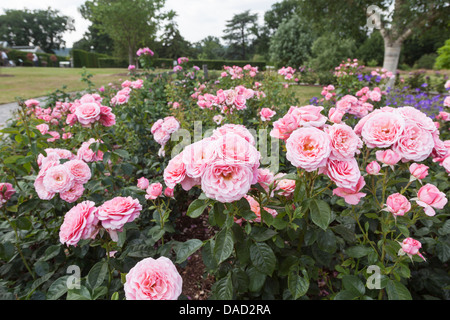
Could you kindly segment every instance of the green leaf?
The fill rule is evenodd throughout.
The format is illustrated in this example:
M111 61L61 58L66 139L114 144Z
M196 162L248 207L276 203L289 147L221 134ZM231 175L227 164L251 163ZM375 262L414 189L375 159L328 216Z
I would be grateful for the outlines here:
M45 250L44 256L42 258L43 261L47 261L55 257L60 253L61 247L60 245L53 245L49 247Z
M254 239L255 241L259 242L263 242L270 239L276 235L277 235L277 232L271 229L262 227L253 227L251 232L250 237Z
M26 217L24 216L22 216L16 219L16 224L17 228L21 229L22 230L29 230L32 228L32 224L30 220Z
M56 280L52 283L47 291L47 300L56 300L62 296L67 293L68 289L67 282L67 278L68 280L69 276L62 276Z
M176 259L176 263L181 263L185 261L186 259L203 246L203 242L201 240L195 239L191 239L177 246L176 250L176 254L177 258Z
M322 200L312 199L310 202L309 207L312 221L318 226L324 230L326 230L328 226L331 221L331 210L327 202L326 202Z
M261 272L265 274L270 276L273 272L275 268L276 264L276 259L275 255L270 247L265 243L253 243L250 248L250 258L254 266Z
M87 283L91 289L92 290L94 290L102 284L107 276L109 271L108 268L108 263L105 261L101 261L97 263L96 263L89 272L87 276Z
M82 288L78 289L68 290L66 299L69 300L92 300L91 295L89 291L86 287L82 286L80 287Z
M347 290L341 290L334 298L334 300L353 300L357 298L359 297L357 296L356 295L355 297L354 292Z
M249 291L252 292L260 292L265 282L267 276L259 271L254 267L250 267L246 271L249 277Z
M388 284L387 282L386 290L388 297L389 300L412 300L412 297L409 291L401 282L392 280L389 280Z
M215 283L212 288L214 295L215 298L219 300L231 300L233 297L233 290L232 281L230 273L228 273L226 277L222 278Z
M363 296L365 293L365 287L362 281L357 276L353 275L344 275L342 279L344 289L351 292L356 296Z
M306 294L308 290L309 286L309 279L305 270L303 272L303 277L299 275L298 269L297 271L295 267L295 271L289 273L288 278L288 286L291 293L294 299L297 299Z
M373 249L369 247L366 247L362 245L357 245L359 246L354 246L349 248L345 250L345 253L350 257L359 259L369 254Z
M214 256L214 251L215 243L213 239L211 239L205 243L202 249L202 258L203 262L205 265L209 270L213 270L217 269L217 262Z
M232 252L234 247L234 243L231 229L227 228L222 230L217 234L217 236L215 241L214 252L214 256L216 260L219 264L224 261L230 256Z
M187 211L187 215L192 218L198 218L204 211L208 205L208 203L209 202L197 199L190 204Z

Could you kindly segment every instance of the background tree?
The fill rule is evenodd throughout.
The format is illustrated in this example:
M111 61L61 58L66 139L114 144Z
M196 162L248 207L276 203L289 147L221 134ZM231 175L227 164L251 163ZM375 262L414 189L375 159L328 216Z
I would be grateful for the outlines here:
M450 7L446 0L362 0L356 1L340 0L332 1L324 0L308 1L302 0L301 5L301 11L305 18L309 18L314 28L324 28L328 31L333 30L340 33L350 34L354 37L359 34L365 34L368 28L367 23L372 22L382 35L384 47L383 67L395 74L398 66L402 46L406 39L415 34L419 33L435 24L446 23L450 14ZM377 6L379 10L368 10L370 6ZM393 85L392 81L387 85Z
M197 52L197 59L207 59L212 60L223 59L225 55L225 49L221 43L219 38L214 36L208 36L203 39L195 44L195 48Z
M279 26L277 30L270 40L270 59L279 67L284 65L285 66L299 67L305 64L309 58L311 53L311 47L316 37L308 25L297 15L293 14L289 19L285 19Z
M91 14L91 21L102 21L98 24L100 31L106 34L112 39L117 50L126 51L128 55L129 64L134 64L135 54L139 46L154 40L158 29L162 21L167 18L167 13L161 12L166 0L93 0L84 2Z
M173 19L178 15L173 11L168 14L169 21L164 27L163 33L160 38L161 45L159 54L161 57L175 59L182 56L191 56L194 51L191 45L191 43L184 39L179 30L177 23Z
M63 39L64 32L76 30L69 22L69 17L60 14L58 10L52 10L50 7L46 10L5 10L5 14L0 16L0 40L8 42L12 46L24 46L33 45L38 46L44 51L48 53L54 53L55 50L65 46L65 42Z
M235 14L232 19L227 21L226 26L224 33L225 34L222 38L226 41L228 46L227 53L227 57L232 59L236 59L246 60L249 54L248 48L250 48L257 28L257 14L251 14L249 10L239 14Z

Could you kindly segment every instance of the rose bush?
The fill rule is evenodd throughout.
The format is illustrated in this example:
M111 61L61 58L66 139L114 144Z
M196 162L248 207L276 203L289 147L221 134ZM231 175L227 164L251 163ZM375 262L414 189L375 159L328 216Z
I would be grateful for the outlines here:
M95 90L87 76L87 93L70 95L64 92L52 94L45 103L34 100L19 101L20 109L1 132L4 138L0 144L0 209L2 213L0 253L0 290L4 299L186 299L182 272L192 254L200 252L206 273L214 278L210 299L401 299L448 298L450 247L450 227L448 205L450 151L448 121L443 108L435 119L408 104L388 105L388 94L382 84L392 76L383 70L367 71L354 60L344 61L335 71L335 84L323 87L322 98L302 106L289 87L299 83L295 68L286 66L278 70L260 70L251 66L225 66L218 79L205 79L198 67L186 68L187 57L180 57L176 70L158 74L151 68L153 51L144 47L137 52L141 68L130 68L130 79ZM193 238L180 238L179 220L203 217L212 232Z

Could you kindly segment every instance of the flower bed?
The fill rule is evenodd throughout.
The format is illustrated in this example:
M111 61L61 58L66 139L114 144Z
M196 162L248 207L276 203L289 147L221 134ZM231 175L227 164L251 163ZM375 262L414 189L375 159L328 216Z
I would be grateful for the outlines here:
M193 282L187 275L190 258L202 263L205 282L208 299L423 299L428 296L447 300L450 225L447 201L450 169L448 99L436 101L440 113L433 117L403 100L390 103L389 92L383 85L390 75L381 71L366 78L356 60L344 61L335 74L335 84L323 88L322 96L309 105L300 106L288 85L296 82L295 68L262 71L254 66L225 66L220 77L208 81L199 76L199 68L189 66L189 59L183 56L172 73L150 74L153 52L144 47L138 53L143 70L129 69L133 80L95 90L90 84L86 93L75 95L54 95L45 103L29 100L19 102L21 107L10 126L2 130L0 200L2 215L0 254L3 297L11 299L32 299L149 300L197 298L185 284ZM189 219L201 224L190 234Z

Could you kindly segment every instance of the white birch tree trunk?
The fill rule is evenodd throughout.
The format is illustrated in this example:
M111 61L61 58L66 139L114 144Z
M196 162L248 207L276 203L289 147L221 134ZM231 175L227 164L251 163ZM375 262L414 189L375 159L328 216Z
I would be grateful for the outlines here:
M385 38L384 40L385 44L384 60L383 64L383 68L393 73L394 77L391 78L387 84L387 87L389 87L393 88L394 86L399 60L400 56L402 43L396 42L393 43L389 41L389 40Z

